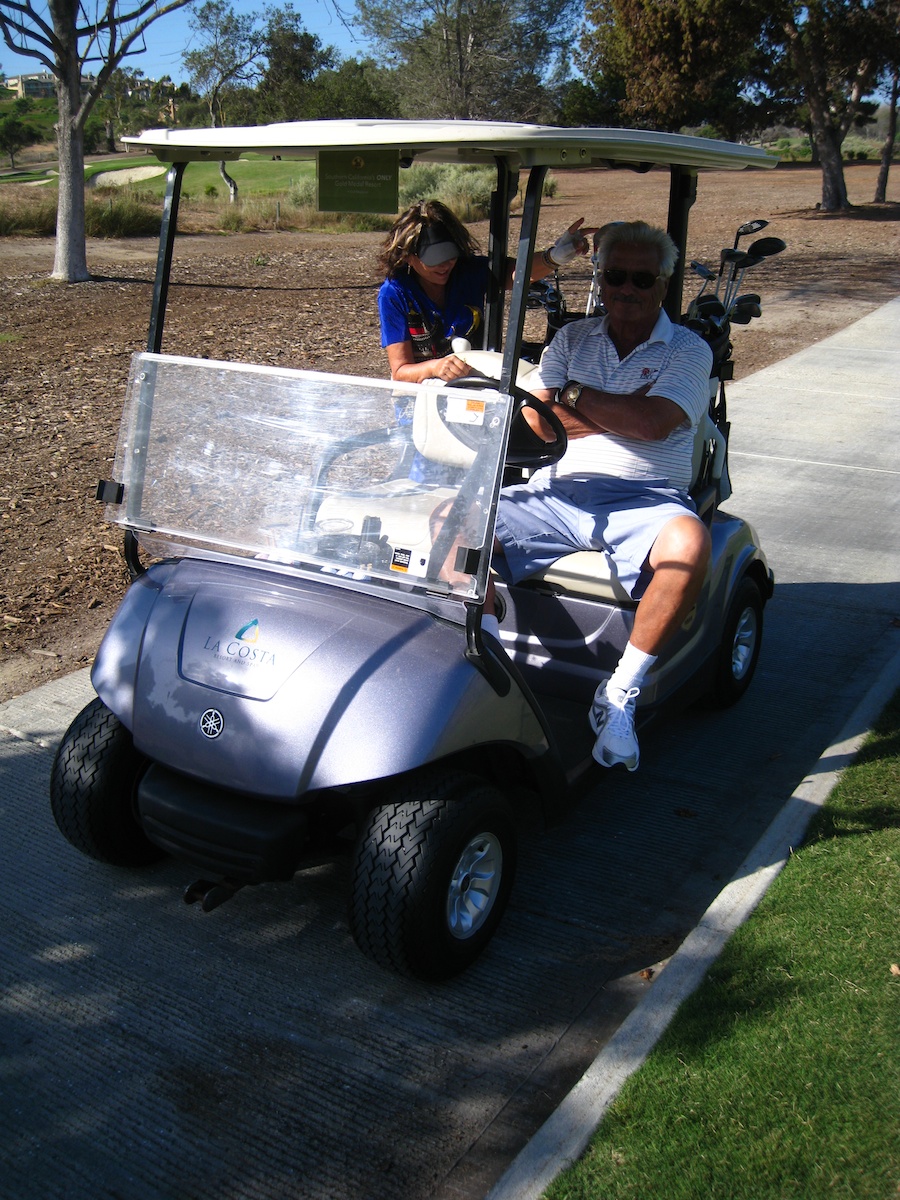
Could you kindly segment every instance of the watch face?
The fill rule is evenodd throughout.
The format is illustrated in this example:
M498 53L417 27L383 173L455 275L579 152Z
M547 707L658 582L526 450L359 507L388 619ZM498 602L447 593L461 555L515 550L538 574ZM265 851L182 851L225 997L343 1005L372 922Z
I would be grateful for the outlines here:
M563 394L564 400L567 405L574 408L581 393L582 389L580 385L573 384L566 387Z

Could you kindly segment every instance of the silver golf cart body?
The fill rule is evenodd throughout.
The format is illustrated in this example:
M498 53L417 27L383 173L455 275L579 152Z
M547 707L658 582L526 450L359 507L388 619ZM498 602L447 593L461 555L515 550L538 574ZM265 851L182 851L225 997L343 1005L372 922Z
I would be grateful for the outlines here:
M683 255L698 171L771 165L761 150L700 139L638 131L452 122L325 121L238 129L149 131L128 141L170 164L147 351L134 357L113 477L99 488L111 520L123 526L135 578L99 650L91 678L101 704L129 736L141 764L134 777L134 816L144 838L215 876L188 893L210 907L245 883L291 877L312 839L347 828L360 829L351 926L360 946L382 963L431 978L461 970L492 933L509 889L514 852L499 831L490 846L508 862L501 900L498 883L471 892L471 859L492 804L551 820L563 813L591 767L586 705L626 642L635 610L601 553L574 554L526 585L497 588L504 602L500 644L481 630L498 494L504 480L559 453L533 444L518 413L528 366L520 358L542 187L547 170L668 167L670 175L669 228ZM402 165L424 161L492 164L498 169L489 243L492 277L482 346L473 351L473 364L489 378L421 385L181 357L161 352L182 174L189 161L230 161L247 152L307 158L333 148L395 151ZM693 682L701 689L724 678L736 697L745 685L743 660L731 661L735 624L750 619L754 662L771 575L750 526L721 510L727 430L709 421L697 441L695 497L713 536L713 563L698 605L643 690L644 715ZM454 801L486 785L492 793L453 855L446 895L441 894L445 944L426 922L408 937L371 932L372 888L378 820L422 796ZM509 235L509 210L523 170L529 172L515 257L517 281L506 306L502 287ZM408 477L414 453L433 464L427 485ZM665 304L675 321L681 309L681 264ZM734 606L750 581L760 601Z

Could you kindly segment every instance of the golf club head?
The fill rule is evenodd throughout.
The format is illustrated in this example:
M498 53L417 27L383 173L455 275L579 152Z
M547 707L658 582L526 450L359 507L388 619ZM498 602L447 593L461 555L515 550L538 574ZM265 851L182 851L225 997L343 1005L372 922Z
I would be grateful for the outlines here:
M764 228L768 226L769 222L763 219L756 219L745 223L740 226L737 231L734 243L734 247L736 250L740 238L760 231Z
M729 315L730 319L733 323L744 324L749 324L751 319L761 316L761 307L759 303L735 303Z
M698 299L695 306L699 315L703 317L713 316L724 317L725 308L721 300L714 296L706 296Z
M753 256L761 259L772 256L781 252L786 249L786 243L781 239L773 237L765 237L755 241L749 246L748 253Z
M720 262L716 286L716 295L718 295L720 286L726 273L726 267L729 268L727 279L733 279L739 264L744 265L743 261L746 257L745 252L727 247L721 251Z
M734 307L738 307L747 304L754 304L758 305L761 304L761 299L760 295L753 293L747 293L739 296L734 300Z
M692 271L706 281L712 281L715 277L715 273L709 268L702 263L693 259L690 263L690 267Z

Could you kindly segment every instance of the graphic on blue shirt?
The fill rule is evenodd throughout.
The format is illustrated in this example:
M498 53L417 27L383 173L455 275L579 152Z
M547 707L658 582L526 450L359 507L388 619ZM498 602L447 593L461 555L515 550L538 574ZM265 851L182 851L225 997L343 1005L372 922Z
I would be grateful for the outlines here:
M411 341L415 362L443 356L450 352L450 343L454 337L464 337L476 344L481 339L474 337L483 327L485 299L489 276L488 261L483 255L457 261L448 281L444 304L440 307L426 295L414 273L408 270L385 280L377 294L383 347L400 342Z

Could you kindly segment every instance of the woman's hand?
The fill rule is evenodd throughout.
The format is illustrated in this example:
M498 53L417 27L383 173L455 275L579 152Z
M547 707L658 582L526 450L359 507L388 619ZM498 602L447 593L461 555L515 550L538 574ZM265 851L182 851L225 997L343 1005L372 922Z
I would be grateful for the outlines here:
M472 369L462 358L455 354L450 354L445 357L415 361L411 342L390 344L387 348L387 352L392 380L409 383L419 383L432 378L448 382L465 377L472 373Z
M580 255L587 255L590 243L589 239L599 230L593 227L583 228L584 218L579 218L559 237L554 245L546 253L553 265L558 266L566 265Z
M453 353L440 359L432 360L435 366L433 376L441 379L446 382L465 377L472 373L472 368L461 358Z
M584 227L584 218L579 218L559 237L552 247L541 252L535 252L531 262L530 281L535 282L547 277L560 267L572 262L576 257L588 255L593 236L598 230L593 227ZM507 282L507 288L512 285L514 261L509 259L509 270Z

